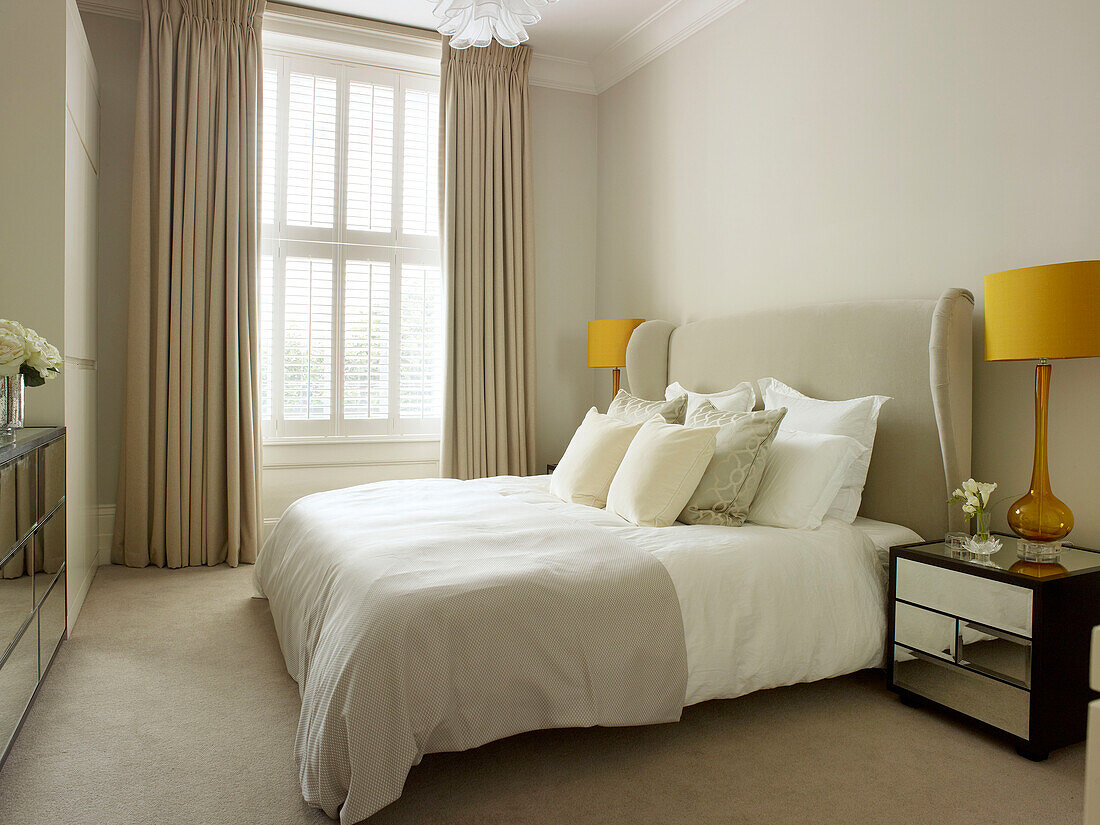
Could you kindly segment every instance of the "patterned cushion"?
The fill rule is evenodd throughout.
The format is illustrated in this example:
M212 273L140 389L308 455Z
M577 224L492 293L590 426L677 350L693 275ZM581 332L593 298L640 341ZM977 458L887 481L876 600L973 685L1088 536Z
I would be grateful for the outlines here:
M627 423L644 424L656 415L661 415L669 424L682 424L684 420L684 411L688 396L683 395L671 400L657 401L650 401L633 396L621 389L608 407L607 414Z
M679 520L689 524L707 524L725 526L741 526L744 522L763 475L768 450L786 413L785 409L743 413L720 411L705 399L686 420L689 427L719 427L714 455L698 486L680 515Z

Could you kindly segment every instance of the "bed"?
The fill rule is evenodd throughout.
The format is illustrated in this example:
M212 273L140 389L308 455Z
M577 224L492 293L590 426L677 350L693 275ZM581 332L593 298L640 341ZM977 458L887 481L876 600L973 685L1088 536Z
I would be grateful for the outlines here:
M771 374L820 399L882 394L894 399L883 408L859 518L851 525L830 518L818 530L710 526L636 527L605 511L551 497L547 477L387 482L308 496L289 507L263 548L254 571L257 589L268 598L287 669L298 683L303 703L295 750L305 800L348 825L366 818L399 797L408 771L427 753L468 749L522 731L554 727L674 722L686 705L881 665L885 632L883 564L889 546L960 527L946 507L947 493L970 474L971 294L950 289L938 299L829 304L746 314L676 326L652 320L636 329L628 350L627 378L634 394L656 400L673 380L703 393Z

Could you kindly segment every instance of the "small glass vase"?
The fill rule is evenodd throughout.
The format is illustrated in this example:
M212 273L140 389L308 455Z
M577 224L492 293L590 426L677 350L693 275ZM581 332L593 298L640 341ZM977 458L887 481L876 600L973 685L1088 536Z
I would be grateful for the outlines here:
M975 534L968 543L967 548L972 555L987 558L1002 549L1002 543L998 538L991 536L990 531L991 514L987 512L978 512L974 517Z
M15 431L23 427L24 413L24 383L22 375L0 377L0 446L11 444L15 442Z

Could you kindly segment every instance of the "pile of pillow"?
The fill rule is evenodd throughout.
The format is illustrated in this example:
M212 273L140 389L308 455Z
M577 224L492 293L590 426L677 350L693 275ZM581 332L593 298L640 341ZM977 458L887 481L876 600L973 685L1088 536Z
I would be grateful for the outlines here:
M724 392L705 394L692 392L675 383L668 387L664 401L647 401L620 390L604 415L592 407L575 434L551 477L550 492L563 500L606 509L637 525L661 527L676 523L740 526L747 521L768 526L814 529L827 517L852 523L859 510L881 407L889 398L877 395L843 401L827 401L811 398L771 377L758 380L764 408L754 412L757 398L752 384L746 381Z

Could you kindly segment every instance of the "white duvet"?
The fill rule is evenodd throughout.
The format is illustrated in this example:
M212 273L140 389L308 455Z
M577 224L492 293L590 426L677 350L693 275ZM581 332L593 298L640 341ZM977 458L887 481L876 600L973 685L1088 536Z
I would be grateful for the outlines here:
M853 525L829 518L816 530L796 530L747 524L739 528L680 524L664 528L637 527L606 511L561 501L549 494L549 476L532 477L499 477L469 482L612 531L658 558L668 571L676 588L684 625L688 670L685 706L715 698L731 698L762 689L837 676L882 664L885 638L885 560L890 546L922 540L909 528L859 518Z
M851 525L829 518L816 530L795 530L747 524L738 528L680 524L664 528L637 527L603 510L561 501L549 494L549 476L501 477L471 481L470 485L521 499L555 513L614 532L638 548L652 553L667 569L675 586L683 619L688 669L685 706L711 699L735 697L762 689L837 676L882 664L885 632L885 560L890 545L919 541L920 536L906 528L860 518ZM280 642L290 662L296 659L303 640L294 637L298 624L284 622Z

